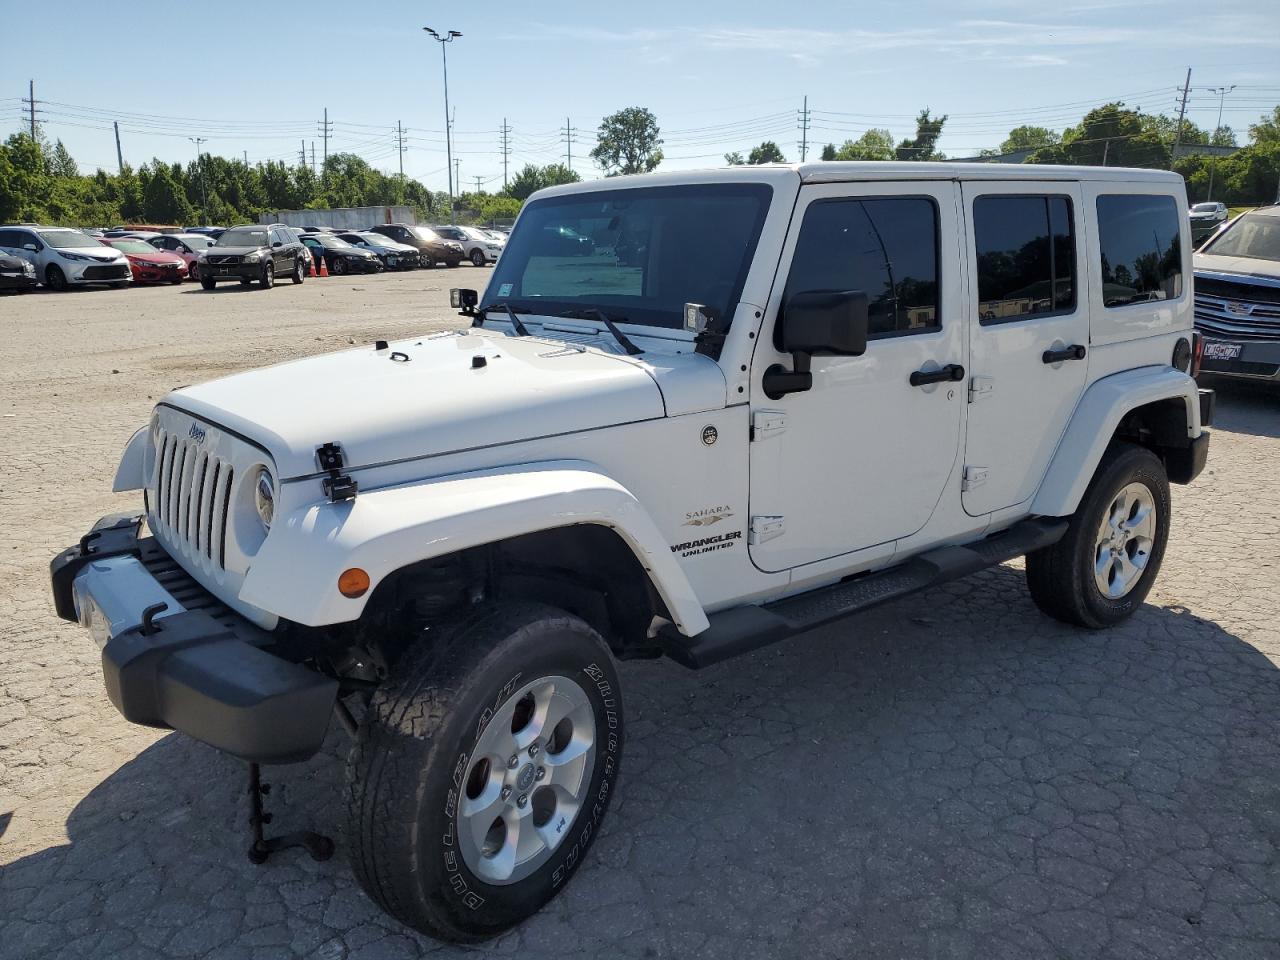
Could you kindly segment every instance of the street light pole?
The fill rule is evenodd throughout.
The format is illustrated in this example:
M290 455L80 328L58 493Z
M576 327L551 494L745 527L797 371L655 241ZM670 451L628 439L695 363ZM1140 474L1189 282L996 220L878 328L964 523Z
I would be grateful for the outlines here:
M197 152L197 165L200 172L200 176L202 192L202 214L207 221L208 216L207 193L203 166L201 162L201 145L208 140L202 137L188 137L189 140L195 144Z
M1218 146L1212 142L1221 129L1224 104L1226 95L1235 89L1236 85L1208 88L1210 92L1217 93L1220 97L1220 104L1217 122L1211 137L1211 146ZM1216 169L1217 155L1214 154L1211 160L1210 177L1206 199L1211 201Z
M435 30L429 27L422 28L426 32L441 45L444 87L445 125L447 169L450 204L450 219L455 220L453 166L451 152L451 123L448 97L447 60L446 44L463 35L459 31L449 30L442 36Z

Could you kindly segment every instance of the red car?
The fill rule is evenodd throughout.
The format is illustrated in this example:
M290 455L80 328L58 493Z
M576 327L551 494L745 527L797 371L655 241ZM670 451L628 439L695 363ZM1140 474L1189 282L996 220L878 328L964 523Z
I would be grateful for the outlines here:
M199 254L213 244L213 238L202 234L175 233L145 238L150 245L160 250L171 252L182 258L186 265L188 278L199 281L198 258Z
M129 262L134 282L158 282L181 283L185 278L187 271L186 263L181 257L171 252L158 250L144 240L129 238L107 238L100 241L105 245L111 246L124 253Z

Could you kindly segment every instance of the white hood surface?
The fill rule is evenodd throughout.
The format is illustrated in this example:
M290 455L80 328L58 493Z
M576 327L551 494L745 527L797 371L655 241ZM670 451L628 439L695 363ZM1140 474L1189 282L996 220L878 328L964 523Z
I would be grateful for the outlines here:
M1267 277L1280 279L1280 262L1264 259L1236 256L1222 256L1209 253L1197 253L1194 257L1194 268L1208 271Z
M397 341L381 351L369 346L255 370L175 391L164 401L210 423L227 428L266 448L274 459L279 478L288 479L317 474L316 448L331 441L342 445L349 469L664 417L665 407L655 376L646 365L633 359L537 338L508 337L493 331L472 330ZM723 379L709 360L708 367L723 392Z

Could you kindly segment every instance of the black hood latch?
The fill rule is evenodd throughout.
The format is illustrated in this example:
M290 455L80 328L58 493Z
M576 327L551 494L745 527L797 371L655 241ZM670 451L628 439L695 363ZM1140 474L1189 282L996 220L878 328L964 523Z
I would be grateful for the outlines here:
M340 444L332 441L316 449L316 458L320 469L328 473L328 477L322 481L322 488L332 502L338 502L355 499L358 491L357 481L343 473L345 466L345 457Z

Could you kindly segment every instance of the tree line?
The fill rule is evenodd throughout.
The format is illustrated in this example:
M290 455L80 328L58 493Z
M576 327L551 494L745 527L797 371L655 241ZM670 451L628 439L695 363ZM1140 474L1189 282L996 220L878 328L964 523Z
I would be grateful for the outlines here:
M131 222L175 224L255 222L260 214L273 210L407 204L423 219L451 219L447 196L413 179L384 174L353 153L331 154L317 172L306 165L269 161L255 165L206 153L186 164L154 161L112 173L83 174L60 140L50 144L37 127L37 138L19 132L0 145L0 222L26 221L99 226ZM1213 157L1182 151L1173 158L1174 144L1236 146L1236 134L1227 126L1208 132L1189 122L1129 109L1119 101L1090 110L1079 123L1060 132L1030 124L1013 128L998 149L983 151L988 156L1024 153L1024 162L1171 168L1184 175L1192 203L1205 198L1213 182L1213 198L1235 206L1272 202L1280 189L1280 105L1249 128L1249 143L1229 156ZM663 160L661 129L654 114L644 107L628 107L602 119L590 157L606 176L652 172ZM936 148L949 117L924 109L917 114L915 135L896 141L887 129L873 128L854 139L821 147L821 160L877 161L882 160L926 161L946 159ZM501 191L460 194L458 220L483 222L514 217L525 199L541 188L579 181L581 175L561 163L544 165L526 164ZM768 139L746 153L734 152L724 155L729 165L786 162L779 144Z

